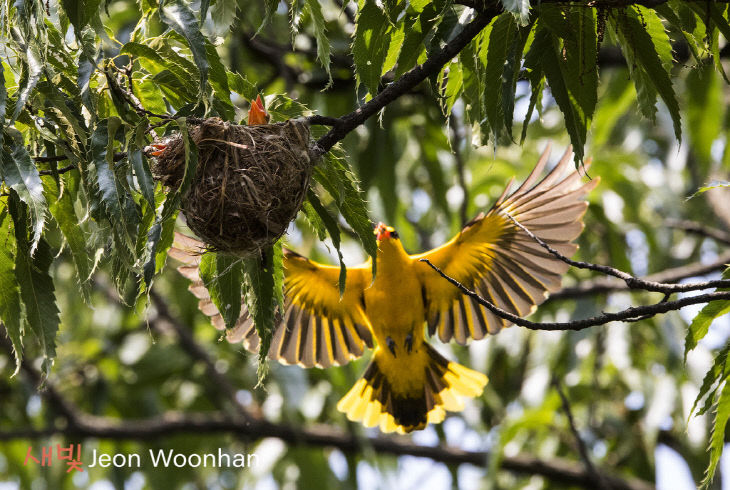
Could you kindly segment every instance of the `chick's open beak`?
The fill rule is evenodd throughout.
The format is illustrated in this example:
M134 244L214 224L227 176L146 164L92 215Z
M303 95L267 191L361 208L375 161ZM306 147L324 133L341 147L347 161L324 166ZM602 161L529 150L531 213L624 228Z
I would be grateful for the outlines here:
M265 109L260 94L255 101L252 101L251 106L248 117L248 125L260 125L269 123L270 116Z

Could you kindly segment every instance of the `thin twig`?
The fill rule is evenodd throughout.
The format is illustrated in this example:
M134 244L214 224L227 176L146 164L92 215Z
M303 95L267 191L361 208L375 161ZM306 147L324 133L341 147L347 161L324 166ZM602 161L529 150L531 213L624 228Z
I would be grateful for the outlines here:
M730 245L730 236L727 232L698 223L694 221L668 219L664 222L667 227L681 230L716 240L717 241L725 244Z
M501 211L506 216L517 226L535 241L558 259L574 267L591 270L621 279L625 282L629 289L640 289L646 291L668 293L685 292L713 288L730 287L730 280L719 280L700 283L671 284L648 281L635 277L627 273L606 265L596 264L580 261L576 261L564 256L529 230L506 211L502 209Z
M465 294L473 298L497 316L515 324L533 330L547 330L551 331L566 330L578 331L595 326L602 325L615 321L624 321L629 322L651 317L671 311L675 311L689 305L702 304L718 300L730 300L730 291L708 293L687 297L674 301L661 301L654 304L635 307L630 307L615 313L606 313L585 319L566 322L531 322L502 309L478 295L455 279L447 275L427 259L419 259L434 269L437 273L457 287Z
M559 379L554 376L552 383L560 397L563 409L568 420L570 429L576 442L580 456L588 473L594 477L594 481L601 489L606 490L610 488L607 483L596 469L589 455L585 442L581 437L577 428L569 401L563 391Z
M725 269L730 261L730 250L721 255L713 262L706 264L697 262L677 267L666 269L642 278L644 281L663 283L675 283L689 278L701 276ZM550 295L548 301L564 299L573 299L598 294L629 290L625 282L612 277L599 277L594 279L582 281L575 286L566 287Z

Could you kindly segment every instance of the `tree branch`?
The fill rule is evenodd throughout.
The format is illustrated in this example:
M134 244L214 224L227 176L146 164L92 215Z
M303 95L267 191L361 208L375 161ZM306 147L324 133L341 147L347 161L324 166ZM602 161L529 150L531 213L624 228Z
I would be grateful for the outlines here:
M40 429L19 429L0 432L0 441L41 438L59 434L74 437L88 437L119 440L155 440L180 434L205 434L228 433L239 435L242 439L255 440L267 437L274 437L293 445L301 445L338 448L344 452L353 453L369 448L380 454L416 456L447 464L458 465L466 463L482 467L486 466L490 453L481 451L470 451L448 447L420 446L403 438L379 437L367 437L361 438L322 426L307 428L296 428L288 425L276 424L263 420L245 422L232 420L221 413L191 414L182 414L170 412L162 416L139 420L122 420L86 415L81 418L82 422L79 426L51 427ZM578 468L574 461L558 458L547 460L525 455L502 458L501 466L503 470L526 475L540 475L558 483L581 486L588 489L595 487L593 476ZM602 476L612 489L631 490L649 490L654 487L647 482L632 478L624 478L602 472Z
M678 282L693 277L701 276L725 269L730 261L730 251L719 256L713 263L703 264L698 262L665 270L645 277L646 281L662 283L668 283ZM548 301L571 298L572 299L597 294L628 290L630 289L624 281L610 277L602 277L591 280L582 281L578 285L564 288L550 295Z
M588 473L594 478L594 483L603 490L608 490L609 487L607 482L603 480L602 476L598 472L592 462L585 443L581 437L576 426L570 403L563 391L559 379L554 376L552 383L559 395L565 415L568 420L570 429L576 442L580 456Z
M719 280L700 283L671 284L667 283L660 283L641 279L609 266L580 261L576 261L564 256L533 233L513 217L506 210L501 210L511 221L535 241L558 259L574 267L595 271L618 278L625 282L629 289L639 289L654 292L659 292L667 294L692 291L713 288L721 288L730 287L730 280Z
M354 111L340 118L341 124L333 128L316 142L313 149L315 154L322 155L328 151L339 141L369 118L377 113L387 105L409 91L430 76L436 74L444 65L464 48L482 29L488 25L495 16L501 12L501 7L493 5L478 13L471 22L465 25L462 31L450 42L437 51L431 54L423 64L418 65L387 86L372 99Z
M718 300L730 300L730 291L708 293L687 297L674 301L661 301L655 304L635 307L630 307L615 313L606 313L585 319L566 322L531 322L504 310L484 299L476 293L466 287L455 279L450 277L427 259L419 259L434 269L437 273L457 287L465 294L473 298L497 316L517 325L533 330L547 330L551 331L564 330L571 330L576 331L616 321L632 322L652 317L670 311L674 311L693 304L702 304Z

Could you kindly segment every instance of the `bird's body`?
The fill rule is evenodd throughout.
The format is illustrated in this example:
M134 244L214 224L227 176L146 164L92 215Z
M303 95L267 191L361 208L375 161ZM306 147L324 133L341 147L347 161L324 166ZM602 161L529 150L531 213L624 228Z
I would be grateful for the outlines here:
M569 167L570 153L540 182L536 182L547 161L547 150L524 184L508 196L509 187L487 214L480 214L447 244L420 255L407 255L395 230L381 223L376 228L378 246L376 278L372 277L370 262L348 269L345 293L340 297L338 285L339 268L318 263L285 249L285 308L272 341L268 356L283 363L312 367L342 365L362 355L366 347L374 349L370 364L363 375L337 405L350 419L385 431L409 432L443 420L446 411L462 411L462 398L479 396L487 382L487 376L445 359L429 343L426 332L446 343L453 339L460 344L479 339L508 325L472 298L464 295L420 259L426 259L495 305L518 316L526 316L552 292L560 287L560 278L568 266L541 247L511 220L516 220L565 256L571 256L578 247L572 242L583 228L581 218L588 204L582 199L597 183L599 179L583 184L579 174ZM200 279L197 268L202 244L187 237L179 236L171 255L187 263L178 270L193 281L191 290L201 300L200 307L219 329L225 327ZM227 332L228 339L255 351L259 342L250 316L244 311L235 327Z

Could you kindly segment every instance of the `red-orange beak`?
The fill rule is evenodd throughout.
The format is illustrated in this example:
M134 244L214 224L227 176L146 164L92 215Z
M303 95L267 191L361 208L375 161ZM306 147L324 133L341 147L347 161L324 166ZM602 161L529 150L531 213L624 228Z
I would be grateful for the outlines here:
M379 222L375 228L374 233L375 234L378 241L381 241L385 239L390 237L390 233L387 228L387 225L381 222Z
M252 101L248 116L248 125L260 125L269 123L270 116L265 109L260 94L255 101Z

